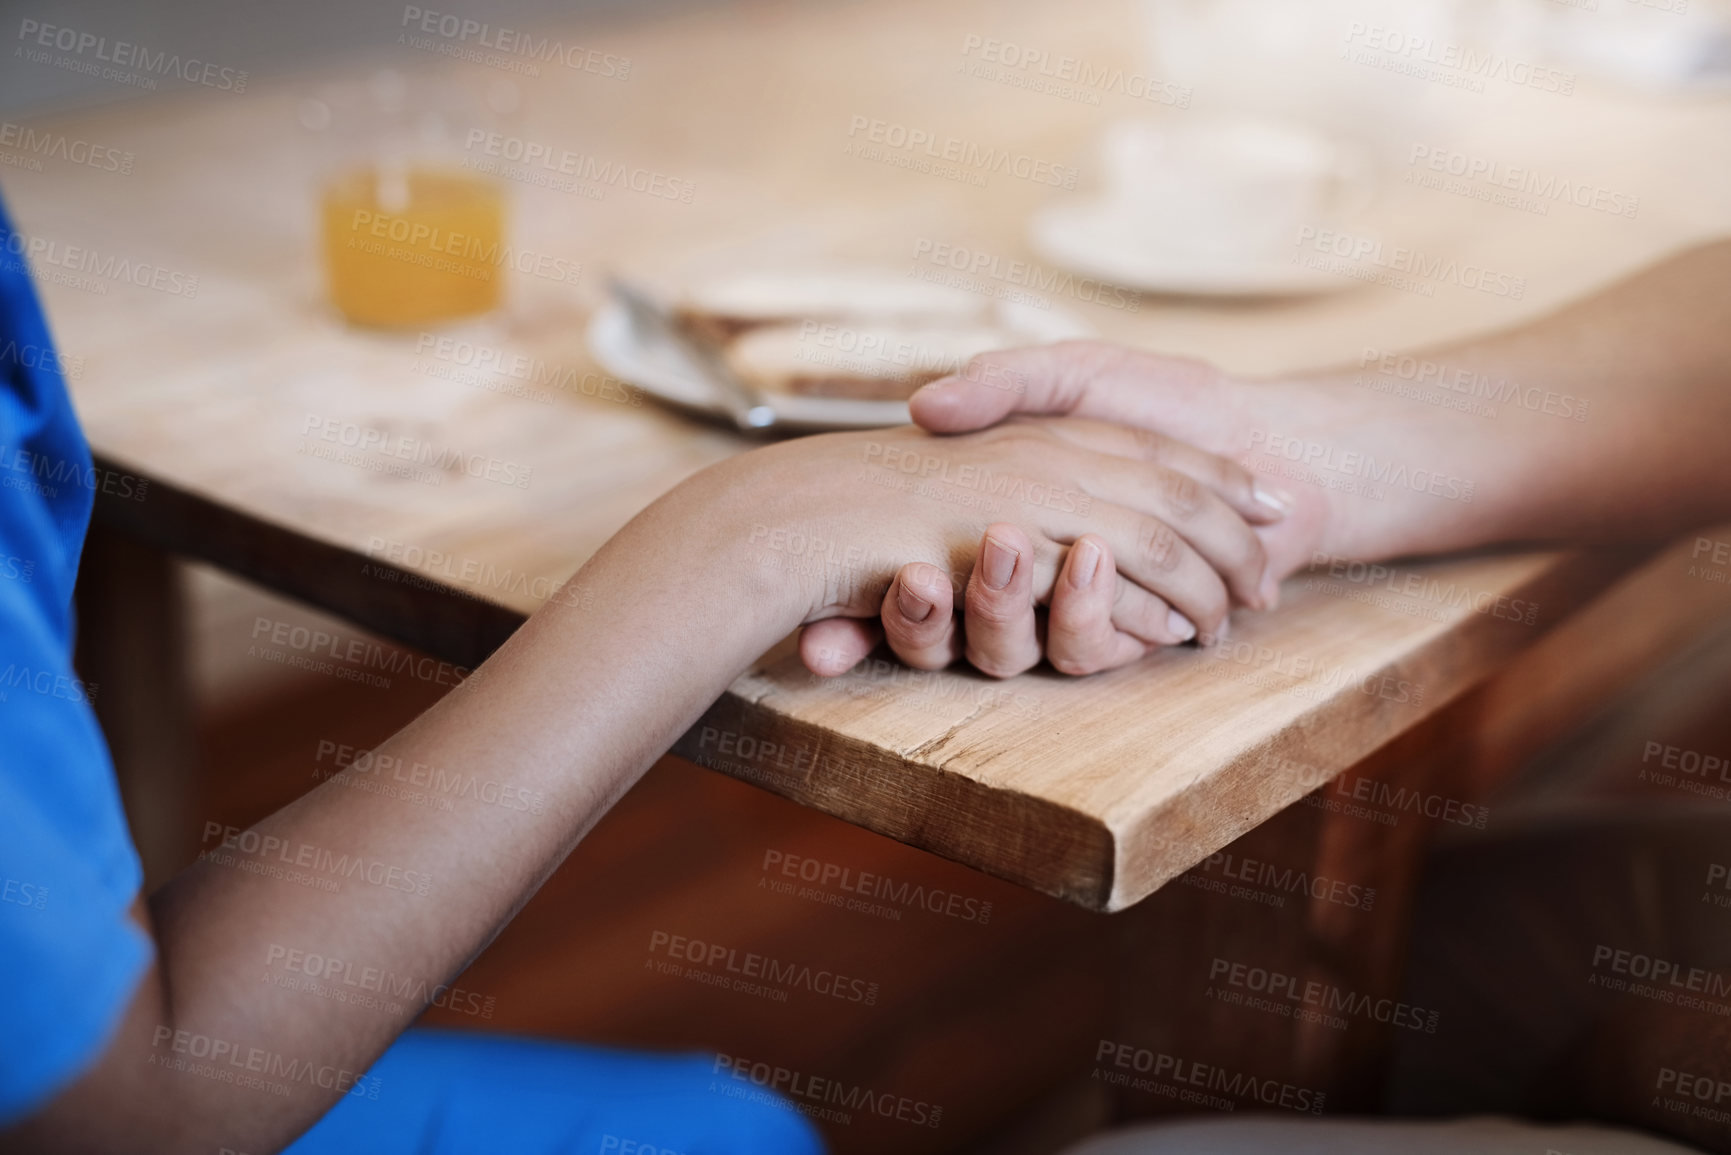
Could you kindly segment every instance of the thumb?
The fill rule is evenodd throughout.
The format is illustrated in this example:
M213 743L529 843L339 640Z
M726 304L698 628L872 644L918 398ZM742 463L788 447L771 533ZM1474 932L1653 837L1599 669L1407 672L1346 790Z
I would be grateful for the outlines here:
M1042 414L1069 414L1085 395L1085 383L1099 374L1104 359L1121 357L1122 351L1098 341L1074 341L990 352L974 356L961 371L933 381L914 393L909 403L913 421L934 433L960 433L988 427L1015 413Z
M1220 454L1234 446L1235 388L1220 370L1202 361L1146 352L1100 341L1069 341L982 354L973 358L961 372L931 382L910 398L912 420L933 433L960 433L988 427L1013 414L1077 416L1151 430Z

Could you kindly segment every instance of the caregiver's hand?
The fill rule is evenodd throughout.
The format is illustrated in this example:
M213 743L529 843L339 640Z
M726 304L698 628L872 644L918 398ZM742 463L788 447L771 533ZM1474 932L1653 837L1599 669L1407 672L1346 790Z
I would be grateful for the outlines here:
M914 421L936 433L984 428L1012 414L1065 414L1129 426L1230 458L1291 496L1290 516L1260 530L1272 576L1282 577L1321 557L1365 560L1441 553L1507 542L1651 542L1731 516L1731 457L1722 450L1731 421L1731 240L1693 248L1574 304L1512 329L1441 348L1409 352L1364 346L1350 365L1281 379L1241 380L1200 362L1095 342L1073 342L987 354L913 395ZM1102 669L1137 655L1097 639L1070 645L1060 670ZM1070 621L1092 587L1060 583L1050 606L1053 623ZM884 627L893 644L919 627L893 601L885 606ZM832 622L826 642L837 655L853 654L867 640ZM904 570L900 587L928 576Z

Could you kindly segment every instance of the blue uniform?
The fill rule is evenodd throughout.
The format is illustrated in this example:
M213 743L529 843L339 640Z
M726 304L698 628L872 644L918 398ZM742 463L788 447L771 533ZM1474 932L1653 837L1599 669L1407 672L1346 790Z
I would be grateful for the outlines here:
M29 1116L90 1067L105 1049L151 959L152 944L127 915L142 883L108 753L90 705L102 688L82 684L71 669L73 586L99 478L78 424L18 240L0 207L0 779L0 1027L0 1128ZM822 1146L808 1121L771 1095L734 1097L705 1056L655 1056L581 1048L556 1042L417 1030L406 1035L373 1067L361 1093L347 1096L290 1149L295 1155L584 1152L701 1155L819 1152Z

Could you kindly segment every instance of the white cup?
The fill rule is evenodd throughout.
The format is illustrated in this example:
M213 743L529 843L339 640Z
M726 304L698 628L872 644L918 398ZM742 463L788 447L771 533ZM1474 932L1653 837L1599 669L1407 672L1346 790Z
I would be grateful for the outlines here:
M1276 257L1291 246L1301 227L1336 225L1362 212L1374 191L1371 170L1362 152L1301 127L1272 121L1243 119L1209 119L1166 124L1127 120L1111 126L1103 140L1107 212L1123 224L1127 242L1173 255L1216 260L1250 260Z

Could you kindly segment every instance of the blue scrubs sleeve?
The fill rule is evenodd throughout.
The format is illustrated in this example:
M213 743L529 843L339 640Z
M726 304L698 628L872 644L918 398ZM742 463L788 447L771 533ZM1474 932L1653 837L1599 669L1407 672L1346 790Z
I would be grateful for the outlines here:
M0 1128L32 1113L89 1067L106 1047L150 959L150 941L127 917L143 877L126 825L109 756L92 710L91 696L101 690L80 682L71 665L73 587L97 481L29 275L28 246L0 205L0 992Z

